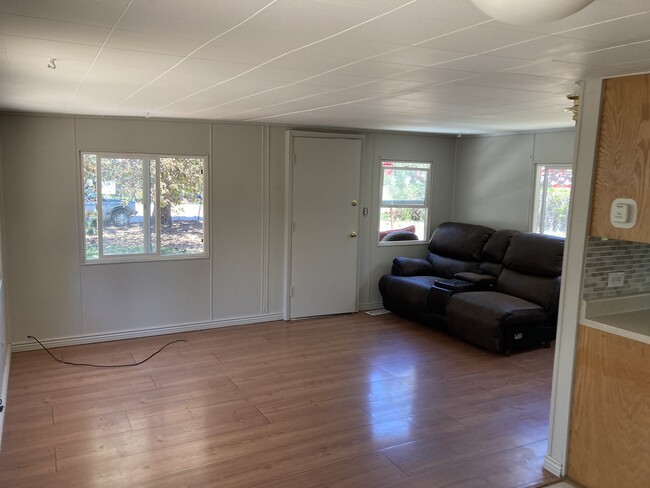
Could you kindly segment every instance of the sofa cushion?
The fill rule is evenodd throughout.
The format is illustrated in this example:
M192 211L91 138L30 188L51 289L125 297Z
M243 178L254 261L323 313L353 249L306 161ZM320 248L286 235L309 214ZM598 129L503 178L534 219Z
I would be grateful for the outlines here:
M399 303L401 308L410 308L416 310L428 312L428 307L429 293L435 282L440 277L428 276L409 276L411 277L389 275L385 275L380 279L379 286L383 299L389 303Z
M452 278L457 274L468 270L469 269L476 269L478 262L469 262L462 260L439 255L430 252L427 258L432 267L432 273L431 273L443 278Z
M464 261L480 261L483 247L488 239L495 231L494 229L480 225L452 222L446 222L439 225L433 232L428 248L431 253Z
M531 275L552 277L561 276L564 247L564 239L559 237L530 233L519 233L512 236L507 250L503 259L503 263L504 267L512 270Z
M381 241L384 242L396 241L419 240L418 236L414 232L402 230L400 231L394 231L387 234Z
M477 345L499 352L502 348L503 332L504 325L527 325L534 326L546 321L547 315L543 308L536 304L507 294L489 291L469 292L452 295L448 303L446 313L447 313L449 332Z
M403 257L394 258L391 271L392 275L399 276L410 276L433 275L434 273L433 268L430 262L424 259Z
M495 287L495 291L518 297L524 300L532 302L544 308L548 313L552 314L557 311L560 286L561 281L559 276L555 277L538 276L522 273L506 268L500 274Z
M494 232L486 242L482 254L482 261L478 267L481 273L489 274L498 277L503 267L502 262L505 254L509 246L512 236L520 232L510 229L502 229Z
M379 239L380 241L384 239L387 235L393 232L404 231L415 233L416 229L415 225L411 225L402 228L385 230L383 231L379 231Z

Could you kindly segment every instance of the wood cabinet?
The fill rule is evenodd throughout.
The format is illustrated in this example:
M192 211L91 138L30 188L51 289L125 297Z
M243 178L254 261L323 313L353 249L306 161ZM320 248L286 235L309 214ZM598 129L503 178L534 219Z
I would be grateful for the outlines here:
M575 371L568 458L568 478L590 488L637 487L650 487L650 345L584 326L580 326Z
M650 180L650 75L639 75L605 80L603 88L603 98L600 119L600 129L592 198L592 209L590 235L637 242L650 242ZM616 228L610 224L610 207L615 198L630 198L636 200L638 207L637 224L630 229Z

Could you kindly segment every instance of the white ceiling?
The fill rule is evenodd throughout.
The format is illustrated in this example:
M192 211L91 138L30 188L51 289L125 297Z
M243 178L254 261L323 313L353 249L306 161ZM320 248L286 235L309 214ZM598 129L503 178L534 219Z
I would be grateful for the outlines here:
M597 0L583 10L559 22L522 27L500 23L484 15L467 0L0 0L0 109L60 113L188 118L298 125L456 133L478 133L572 127L566 95L575 91L574 81L650 71L650 0ZM50 58L56 58L56 70L46 68Z

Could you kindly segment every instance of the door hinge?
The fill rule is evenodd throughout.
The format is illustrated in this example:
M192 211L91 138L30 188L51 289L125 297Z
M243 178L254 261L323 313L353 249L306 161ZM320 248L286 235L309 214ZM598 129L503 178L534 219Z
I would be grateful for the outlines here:
M289 296L292 297L293 297L294 293L294 288L295 287L291 286L289 292Z
M296 155L297 154L293 153L292 158L292 163L295 167L296 161Z
M295 232L295 222L292 222L291 225L291 232Z

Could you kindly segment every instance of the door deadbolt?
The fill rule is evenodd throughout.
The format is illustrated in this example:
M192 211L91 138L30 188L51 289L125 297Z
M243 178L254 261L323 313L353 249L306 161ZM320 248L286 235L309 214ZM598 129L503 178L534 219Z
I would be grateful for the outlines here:
M357 200L353 200L351 203L351 204L353 207L358 205L358 204Z
M351 232L350 237L355 238L357 237L357 232Z

